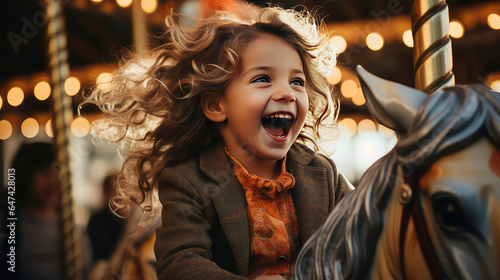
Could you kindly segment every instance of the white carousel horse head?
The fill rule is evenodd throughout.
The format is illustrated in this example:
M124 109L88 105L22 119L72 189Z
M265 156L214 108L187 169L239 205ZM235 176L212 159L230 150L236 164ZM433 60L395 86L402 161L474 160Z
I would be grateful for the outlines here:
M343 199L330 215L326 222L306 244L298 257L293 279L500 279L500 94L482 85L455 86L443 89L430 96L417 90L378 78L358 66L358 74L369 109L380 123L396 131L399 139L394 149L368 169L353 192Z

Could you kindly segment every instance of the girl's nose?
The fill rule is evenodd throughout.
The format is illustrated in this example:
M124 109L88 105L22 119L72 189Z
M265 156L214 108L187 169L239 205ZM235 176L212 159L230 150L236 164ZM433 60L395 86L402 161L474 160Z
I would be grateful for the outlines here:
M274 95L274 99L277 101L291 102L295 102L296 101L296 97L292 90L289 90L291 89L284 87L282 87L277 89Z

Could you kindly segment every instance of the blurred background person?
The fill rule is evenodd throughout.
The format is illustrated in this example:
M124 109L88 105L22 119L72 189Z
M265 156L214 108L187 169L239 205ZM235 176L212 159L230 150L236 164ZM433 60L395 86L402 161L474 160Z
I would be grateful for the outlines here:
M90 240L92 248L92 254L94 263L100 260L108 260L115 250L118 243L122 236L125 229L125 219L119 217L110 210L109 205L109 201L115 194L115 190L113 186L114 181L116 178L116 174L109 174L104 178L102 187L103 197L103 206L92 214L88 223L87 230Z

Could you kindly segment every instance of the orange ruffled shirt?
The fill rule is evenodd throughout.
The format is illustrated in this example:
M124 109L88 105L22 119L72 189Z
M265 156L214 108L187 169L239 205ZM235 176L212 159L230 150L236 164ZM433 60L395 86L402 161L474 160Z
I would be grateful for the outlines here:
M248 217L251 234L251 246L249 270L249 278L254 278L260 275L270 275L279 274L289 279L292 274L299 247L298 227L297 218L294 205L290 193L290 189L295 185L295 179L290 173L286 172L286 156L283 160L281 168L281 172L277 178L273 180L264 179L249 173L226 149L226 152L233 163L235 175L243 187L246 196Z

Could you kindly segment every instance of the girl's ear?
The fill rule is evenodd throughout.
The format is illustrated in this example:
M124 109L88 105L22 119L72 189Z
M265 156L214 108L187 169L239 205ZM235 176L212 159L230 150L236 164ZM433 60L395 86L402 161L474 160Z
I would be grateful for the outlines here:
M214 122L222 122L226 120L227 118L224 108L224 107L221 101L221 97L217 97L213 98L202 98L202 109L206 117Z

